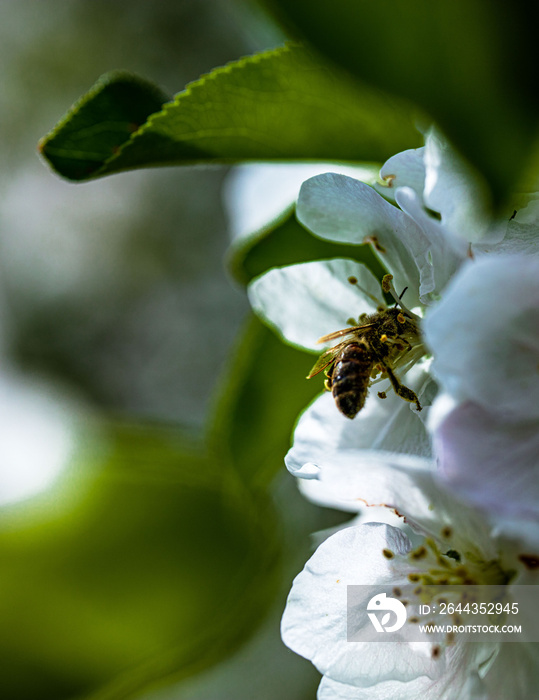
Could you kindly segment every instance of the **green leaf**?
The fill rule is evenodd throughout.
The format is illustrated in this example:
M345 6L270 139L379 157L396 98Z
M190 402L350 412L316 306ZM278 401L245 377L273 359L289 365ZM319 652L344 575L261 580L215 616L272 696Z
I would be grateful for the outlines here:
M293 429L299 415L323 388L322 383L305 379L313 363L313 355L296 349L283 343L273 332L253 316L248 325L229 369L229 380L224 386L214 414L213 424L210 433L210 443L216 454L226 455L247 485L256 489L264 488L278 472L284 469L284 457L290 446Z
M280 16L296 35L307 39L318 49L363 81L413 101L431 114L455 144L486 177L497 198L512 187L526 162L537 133L539 98L536 86L537 28L539 21L539 5L522 0L512 3L488 0L452 0L448 2L433 2L429 0L394 0L382 3L369 0L339 0L329 3L324 0L267 0L267 4Z
M241 239L230 247L228 254L228 266L236 280L246 285L255 277L273 267L335 257L342 258L352 258L367 265L380 280L386 272L374 254L370 245L353 245L332 243L318 238L308 231L297 221L294 209L284 213L280 221L269 227L248 237Z
M160 110L163 104L170 98L152 84L136 76L121 72L111 72L101 77L88 93L79 100L59 123L51 134L40 141L39 150L57 172L72 180L83 180L92 176L128 142L150 115Z
M78 465L85 478L80 480L75 470L66 476L66 482L79 482L77 507L62 510L55 507L30 518L31 505L2 509L0 524L0 559L2 570L0 617L2 621L0 686L10 700L65 699L82 696L101 688L97 697L109 700L131 697L149 684L169 676L184 677L202 670L231 652L251 631L275 595L279 554L275 517L266 499L260 493L255 501L227 469L173 431L119 425L113 432L106 462ZM62 492L56 492L53 501L62 502Z
M422 138L415 128L416 113L406 101L391 98L375 89L359 85L314 60L311 54L296 45L245 58L218 69L192 83L158 112L163 95L145 82L117 73L105 76L79 101L59 124L40 144L41 152L55 170L68 179L81 180L139 167L206 162L235 162L245 160L308 160L383 161L397 151L421 145Z

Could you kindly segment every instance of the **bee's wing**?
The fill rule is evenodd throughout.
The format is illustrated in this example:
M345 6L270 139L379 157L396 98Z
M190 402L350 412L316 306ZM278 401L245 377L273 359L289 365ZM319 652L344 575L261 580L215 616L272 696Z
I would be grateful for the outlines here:
M334 347L327 350L320 356L307 377L309 379L315 376L324 370L333 362L340 351L347 343L346 341L341 343Z
M346 328L329 334L321 337L317 342L321 343L333 340L348 335L353 334L357 334L367 328L373 327L376 324L370 323L372 324L368 324Z

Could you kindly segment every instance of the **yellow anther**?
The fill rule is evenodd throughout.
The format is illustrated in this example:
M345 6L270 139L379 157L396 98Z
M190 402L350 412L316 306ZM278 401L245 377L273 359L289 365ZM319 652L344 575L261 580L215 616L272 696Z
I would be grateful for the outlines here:
M411 552L410 555L411 558L416 560L424 558L427 554L427 549L423 546L421 546Z
M382 282L382 288L385 293L389 293L391 289L392 285L391 282L393 278L393 275L389 274L387 274L383 277Z

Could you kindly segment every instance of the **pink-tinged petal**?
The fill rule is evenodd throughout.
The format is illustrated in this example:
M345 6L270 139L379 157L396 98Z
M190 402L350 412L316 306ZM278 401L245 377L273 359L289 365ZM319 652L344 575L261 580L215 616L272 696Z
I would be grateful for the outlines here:
M254 311L279 332L289 342L305 349L324 351L324 346L318 344L318 339L322 336L349 326L348 319L357 318L363 313L374 313L383 297L379 282L365 265L347 259L334 259L274 268L252 282L248 290L249 298ZM353 278L358 282L353 284L348 279ZM365 295L361 289L371 295Z
M398 292L408 286L406 300L409 307L418 305L419 274L418 261L423 261L427 255L428 241L423 233L410 218L396 207L386 201L371 187L355 179L333 173L328 173L308 180L301 187L297 208L298 219L317 236L337 242L359 244L370 241L381 261L394 276L394 284Z
M539 284L539 258L522 256L490 255L466 264L450 283L440 303L428 311L422 325L426 341L434 355L432 371L445 390L459 401L472 401L513 421L539 419Z
M502 415L492 413L477 404L466 402L453 409L434 432L435 446L439 461L441 478L465 499L496 514L532 518L539 516L539 420L515 423L507 421Z

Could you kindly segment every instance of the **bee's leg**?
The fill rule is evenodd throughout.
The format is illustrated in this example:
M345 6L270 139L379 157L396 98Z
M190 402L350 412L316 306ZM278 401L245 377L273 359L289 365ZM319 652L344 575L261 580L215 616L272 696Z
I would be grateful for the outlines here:
M418 398L414 391L413 391L400 382L390 368L386 366L385 370L393 388L396 394L405 400L416 404L417 410L421 412L422 408Z
M324 373L326 374L326 378L324 382L324 386L327 391L331 391L332 389L332 379L333 369L333 365Z

